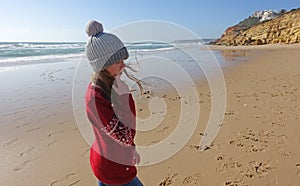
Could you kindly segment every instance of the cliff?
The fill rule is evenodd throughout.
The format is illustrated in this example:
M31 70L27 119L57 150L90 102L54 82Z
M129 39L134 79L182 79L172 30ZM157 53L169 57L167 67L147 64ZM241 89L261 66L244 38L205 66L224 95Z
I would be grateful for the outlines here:
M221 38L211 44L224 45L256 45L269 44L284 43L288 44L295 43L300 43L300 8L284 13L282 13L276 17L269 20L265 20L261 22L257 17L250 17L242 22L234 26L230 27L222 34Z

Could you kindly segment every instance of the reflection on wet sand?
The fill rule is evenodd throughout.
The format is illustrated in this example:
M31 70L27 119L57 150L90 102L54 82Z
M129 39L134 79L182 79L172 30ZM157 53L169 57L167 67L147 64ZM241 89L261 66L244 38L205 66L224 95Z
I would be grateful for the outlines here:
M226 63L227 62L247 62L251 52L252 53L255 51L245 50L239 50L233 49L231 50L219 50L215 53L220 54L220 55Z

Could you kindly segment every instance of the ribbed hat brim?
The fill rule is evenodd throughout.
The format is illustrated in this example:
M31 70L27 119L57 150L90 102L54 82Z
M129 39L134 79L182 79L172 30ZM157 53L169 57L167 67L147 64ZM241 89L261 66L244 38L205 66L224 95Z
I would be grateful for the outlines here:
M129 56L129 54L126 47L123 47L110 57L105 64L104 63L103 69L121 60L126 60Z
M103 59L97 59L93 61L90 61L90 63L92 67L95 72L98 72L102 70L115 63L116 63L121 60L126 60L129 56L129 54L126 47L123 47L111 56L109 58L103 66L101 60Z

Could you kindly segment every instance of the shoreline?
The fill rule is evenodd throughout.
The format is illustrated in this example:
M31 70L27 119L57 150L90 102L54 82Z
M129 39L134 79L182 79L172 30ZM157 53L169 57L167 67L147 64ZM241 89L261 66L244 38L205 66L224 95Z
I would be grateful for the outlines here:
M199 120L196 128L192 136L180 151L168 159L158 164L138 168L138 176L145 185L157 185L161 184L182 185L200 184L207 185L238 184L259 185L263 184L278 185L297 184L300 180L300 168L299 163L300 150L297 145L300 140L299 113L300 72L299 55L300 44L291 46L245 47L222 47L211 48L220 51L221 56L223 50L263 50L259 55L253 57L251 52L244 55L245 61L223 68L227 92L227 102L225 115L219 132L211 147L207 150L200 152L198 148L200 141L204 134L204 130L209 117L212 97L207 81L195 81L201 107ZM73 115L72 104L72 86L76 63L45 64L44 68L37 69L33 68L24 72L10 71L2 73L0 77L11 77L10 81L6 81L1 92L1 104L6 106L1 109L0 139L1 143L0 150L1 158L0 165L0 185L96 185L97 181L90 169L89 160L89 146L82 136ZM135 98L138 117L145 118L152 116L156 119L165 117L161 124L149 132L137 131L136 144L141 145L151 145L163 140L174 131L179 117L181 104L190 105L194 100L188 97L179 97L172 88L171 90L150 95L146 94ZM154 112L150 112L147 105L151 99L156 96L165 101L168 111L167 113L158 112L154 101ZM230 56L228 61L240 55L239 51L230 51ZM22 83L23 76L26 83Z
M300 43L296 43L294 44L273 44L257 45L253 45L237 46L233 46L215 45L207 45L208 48L206 49L215 50L231 50L235 49L242 50L266 50L273 49L277 50L286 49L298 49L300 47Z

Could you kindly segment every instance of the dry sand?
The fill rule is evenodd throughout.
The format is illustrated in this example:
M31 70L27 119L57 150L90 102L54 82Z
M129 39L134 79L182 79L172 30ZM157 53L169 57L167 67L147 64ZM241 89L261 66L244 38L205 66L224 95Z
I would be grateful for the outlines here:
M238 47L232 48L216 47L212 49L219 50L227 59L236 58L237 53L241 54L240 50L249 50L262 51L254 56L247 54L245 61L233 66L223 69L227 92L227 106L221 129L211 147L203 151L199 151L199 143L204 134L205 127L209 117L211 105L211 95L207 81L197 81L201 109L199 122L191 138L179 152L170 158L158 164L138 167L138 176L145 185L298 185L300 181L300 127L299 123L300 69L300 45L283 45L260 47ZM66 65L58 67L54 64L47 64L47 68L39 68L27 66L15 71L1 72L1 82L5 76L19 79L19 81L6 79L3 83L1 92L0 153L0 185L97 185L96 179L89 168L89 146L80 133L73 115L71 93L73 76L76 64L67 63ZM151 131L145 132L138 132L136 139L137 145L151 145L163 140L173 132L178 122L181 104L191 104L193 98L180 97L172 90L158 92L152 92L135 98L137 107L138 117L145 118L151 115L158 118L164 118L161 124ZM146 105L155 95L164 100L168 110L166 115L160 112L150 112ZM31 79L25 82L20 81L24 77L29 77L30 73ZM154 150L153 155L161 152Z

